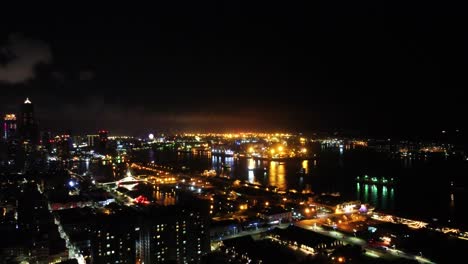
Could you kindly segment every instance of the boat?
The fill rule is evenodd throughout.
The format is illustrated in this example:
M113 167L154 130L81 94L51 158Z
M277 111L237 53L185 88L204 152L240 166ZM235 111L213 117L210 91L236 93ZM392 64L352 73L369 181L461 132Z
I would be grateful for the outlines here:
M389 179L385 177L370 177L367 175L363 175L365 176L358 176L356 177L356 181L362 183L374 184L387 185L393 185L396 183L396 179L395 178L391 178Z

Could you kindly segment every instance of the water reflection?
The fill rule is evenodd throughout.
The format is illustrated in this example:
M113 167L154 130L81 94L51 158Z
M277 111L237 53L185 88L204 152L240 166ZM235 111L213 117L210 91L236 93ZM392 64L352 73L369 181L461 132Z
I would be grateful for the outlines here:
M175 205L177 201L176 198L176 196L174 192L163 192L159 190L155 190L157 191L153 191L153 198L155 201L157 203L161 205L167 206L171 205Z
M269 184L275 186L276 186L277 164L277 162L276 161L272 161L271 163L270 161L269 172L268 171L269 179Z
M250 171L256 168L256 164L254 159L251 158L247 160L248 162L248 166L247 166L249 171Z
M265 185L273 185L283 189L289 188L299 190L311 188L314 193L331 192L340 192L344 200L360 200L367 203L372 203L378 209L397 209L404 213L414 213L406 210L419 205L425 198L415 197L415 191L406 187L413 183L413 178L399 176L414 175L414 181L425 181L428 177L432 178L436 177L436 170L429 170L425 167L418 165L417 161L409 157L400 159L389 158L385 153L380 154L373 151L353 150L346 145L341 156L337 146L325 150L324 145L319 145L324 149L317 152L317 157L310 161L298 160L289 160L285 162L249 159L243 158L222 157L200 153L185 153L178 155L174 152L168 151L154 151L150 155L146 149L133 160L150 162L152 154L156 163L178 167L185 167L183 173L199 174L205 170L215 169L221 175L225 175L235 179L244 180L250 182L258 182ZM408 182L398 187L390 185L385 186L378 184L374 187L363 182L359 184L352 182L358 175L362 175L369 170L376 175L383 175L391 171L395 172L394 178L404 179ZM429 186L430 191L445 198L442 206L429 208L431 215L436 215L443 211L446 215L450 207L461 206L465 199L465 194L453 193L457 202L452 201L449 193L443 193L437 184ZM449 171L455 171L455 167L467 171L458 163L454 163L454 167L443 161L428 158L429 165L436 165ZM101 170L97 175L108 173L112 176L112 171L106 166L100 166ZM397 194L400 201L406 201L398 204L394 199ZM90 163L91 169L97 164ZM231 169L226 169L226 165L231 166Z
M383 186L382 188L381 203L381 207L383 208L387 208L388 193L387 186Z
M301 165L302 165L303 170L304 168L304 173L308 174L309 172L309 160L303 160Z
M379 209L385 210L394 208L394 188L383 185L384 186L372 184L356 183L356 197L364 203L369 203ZM361 188L363 184L363 189Z
M390 194L389 198L390 204L390 209L393 209L394 207L394 196L395 196L394 192L394 188L392 186L390 189Z
M371 188L371 196L370 201L372 205L377 206L378 206L378 190L376 185L372 185Z
M249 170L248 173L248 179L249 183L254 183L255 181L254 172L253 170Z
M281 164L278 164L277 184L276 185L279 189L286 190L287 188L285 180L286 172L285 168L285 164L283 163L279 163Z
M225 164L229 166L230 167L232 167L234 164L234 158L232 157L226 157L225 160Z
M287 188L285 179L286 175L286 171L284 162L271 161L270 163L269 172L269 184L273 186L275 186L282 190L284 190Z

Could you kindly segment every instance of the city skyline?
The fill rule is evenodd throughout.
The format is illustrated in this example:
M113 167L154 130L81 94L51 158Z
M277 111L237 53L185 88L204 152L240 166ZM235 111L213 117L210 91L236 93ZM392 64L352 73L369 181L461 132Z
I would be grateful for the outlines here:
M291 1L245 2L218 1L156 1L138 4L110 2L103 8L83 3L12 7L4 4L0 18L0 254L0 263L70 264L133 263L221 264L406 263L448 263L465 258L468 241L468 126L463 117L468 114L464 87L468 86L468 38L463 7L439 1Z

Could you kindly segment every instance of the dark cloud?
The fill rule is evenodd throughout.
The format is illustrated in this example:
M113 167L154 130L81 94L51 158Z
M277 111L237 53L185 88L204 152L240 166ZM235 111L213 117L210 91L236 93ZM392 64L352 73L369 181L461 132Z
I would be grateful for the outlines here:
M51 63L52 59L52 55L51 50L48 44L40 40L32 39L26 37L20 34L16 33L10 35L7 43L0 51L0 56L6 61L0 67L0 82L13 83L11 84L21 83L34 78L35 76L35 68L37 65L42 63L47 64Z

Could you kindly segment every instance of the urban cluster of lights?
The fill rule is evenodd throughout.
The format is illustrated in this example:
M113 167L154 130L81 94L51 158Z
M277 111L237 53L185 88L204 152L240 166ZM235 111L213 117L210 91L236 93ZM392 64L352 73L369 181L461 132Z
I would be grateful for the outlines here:
M12 121L16 120L16 115L14 114L6 114L4 118L5 121Z

